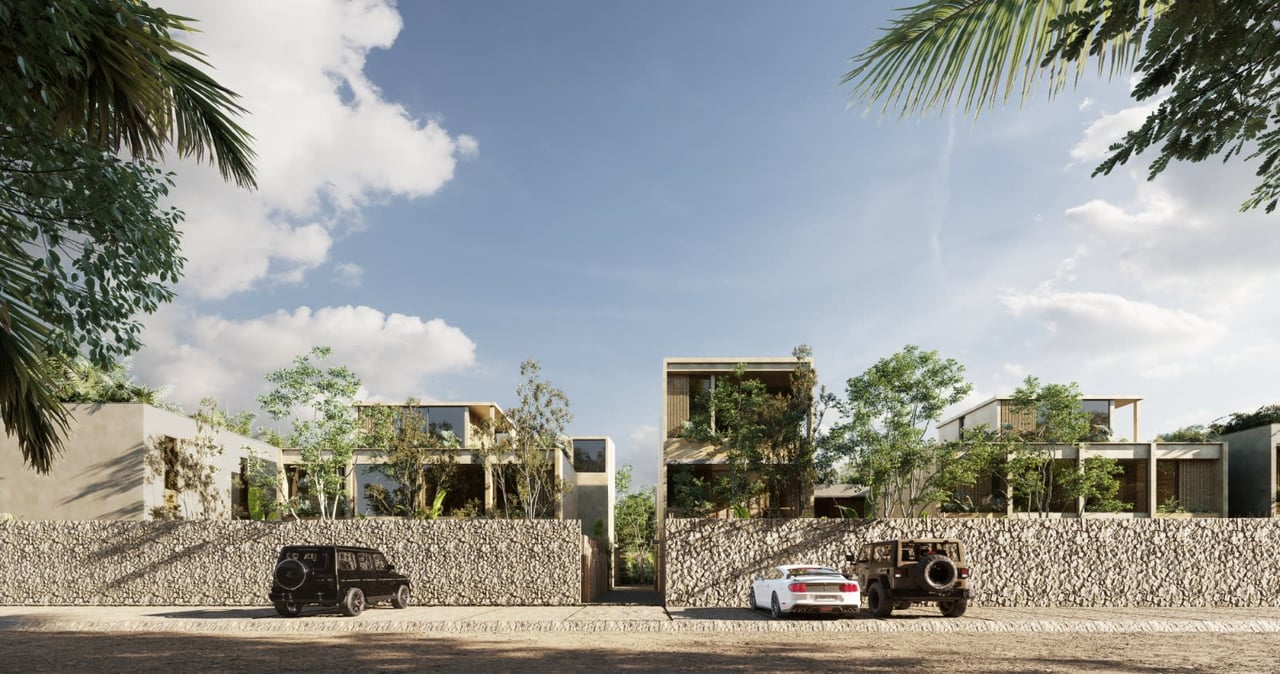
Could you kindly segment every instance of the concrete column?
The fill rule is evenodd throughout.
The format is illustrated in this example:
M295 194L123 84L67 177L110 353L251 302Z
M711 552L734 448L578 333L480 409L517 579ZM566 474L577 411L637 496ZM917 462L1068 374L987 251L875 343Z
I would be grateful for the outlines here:
M1149 517L1154 517L1158 510L1156 482L1157 476L1157 443L1153 442L1148 444L1148 455L1147 468L1148 472L1147 487L1147 500ZM1135 428L1136 426L1136 405L1135 407Z

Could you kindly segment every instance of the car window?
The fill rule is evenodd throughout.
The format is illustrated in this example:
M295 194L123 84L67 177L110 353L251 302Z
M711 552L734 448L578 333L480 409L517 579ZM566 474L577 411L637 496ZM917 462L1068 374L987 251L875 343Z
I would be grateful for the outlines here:
M338 569L341 571L348 571L356 569L356 563L354 553L347 551L341 551L337 553L338 563Z
M371 555L371 557L374 569L381 571L387 570L388 564L384 556L376 553Z
M329 567L328 555L325 551L319 550L292 550L282 553L281 557L285 559L292 559L300 562L309 569L314 570L323 570Z
M366 553L357 553L357 562L360 570L370 570L372 567L370 556Z

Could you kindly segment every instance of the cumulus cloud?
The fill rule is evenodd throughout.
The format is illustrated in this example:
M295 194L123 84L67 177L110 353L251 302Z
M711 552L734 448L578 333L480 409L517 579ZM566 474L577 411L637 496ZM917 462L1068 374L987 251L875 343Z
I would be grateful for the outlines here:
M250 114L239 121L253 136L260 190L251 194L224 183L210 167L174 161L178 177L172 200L187 214L183 249L188 261L183 292L202 298L222 298L266 282L298 282L327 259L335 238L363 225L359 208L389 198L412 198L433 194L452 178L458 158L476 156L479 142L469 135L451 136L437 119L420 119L395 102L388 101L363 72L368 51L391 46L403 25L391 1L314 0L305 4L235 0L213 3L172 0L165 9L198 19L188 41L206 54L218 81L237 92Z
M475 344L458 328L440 319L427 320L395 313L387 314L366 306L306 307L240 320L202 314L190 306L171 305L150 318L144 338L148 346L133 359L133 372L150 386L167 386L172 399L190 410L202 397L211 396L234 409L257 410L256 396L267 390L264 374L291 364L294 358L319 345L332 347L331 363L349 366L363 382L362 398L373 400L402 400L410 396L431 400L428 383L430 376L467 367L475 362Z
M1050 351L1084 356L1096 365L1116 362L1125 359L1146 368L1148 375L1156 376L1173 372L1220 342L1227 332L1225 326L1185 310L1168 308L1110 293L1059 291L1043 287L1031 293L1008 293L1000 300L1014 316L1027 317L1039 322L1044 331L1038 336L1039 347Z
M1073 162L1084 162L1097 161L1107 156L1109 146L1122 139L1127 131L1138 128L1158 105L1158 101L1147 104L1130 107L1115 113L1101 115L1087 127L1081 139L1070 149L1069 154ZM1086 98L1086 103L1081 105L1080 110L1091 108L1091 102Z
M351 263L340 263L334 267L336 282L344 286L353 287L360 286L363 280L364 273L364 269L359 265Z

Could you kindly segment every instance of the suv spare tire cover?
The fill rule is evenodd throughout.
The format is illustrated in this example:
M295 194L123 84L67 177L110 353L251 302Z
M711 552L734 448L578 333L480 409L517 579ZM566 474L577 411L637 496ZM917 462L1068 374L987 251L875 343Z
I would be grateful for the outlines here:
M307 570L304 564L298 560L294 559L287 559L278 563L275 574L277 584L286 589L291 590L296 589L302 585L306 578Z
M917 583L922 587L934 591L942 591L950 589L957 583L958 575L954 562L948 557L943 555L927 555L919 560L915 570Z

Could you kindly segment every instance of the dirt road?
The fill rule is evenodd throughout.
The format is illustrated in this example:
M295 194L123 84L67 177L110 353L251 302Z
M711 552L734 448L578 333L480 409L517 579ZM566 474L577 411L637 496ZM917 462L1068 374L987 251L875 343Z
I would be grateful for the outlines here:
M1014 672L1280 672L1280 633L983 633L961 632L836 633L740 632L710 633L543 632L499 633L166 633L0 632L0 671L75 672L247 671L258 672L392 670L457 672L548 671L591 672L626 671L715 671Z

